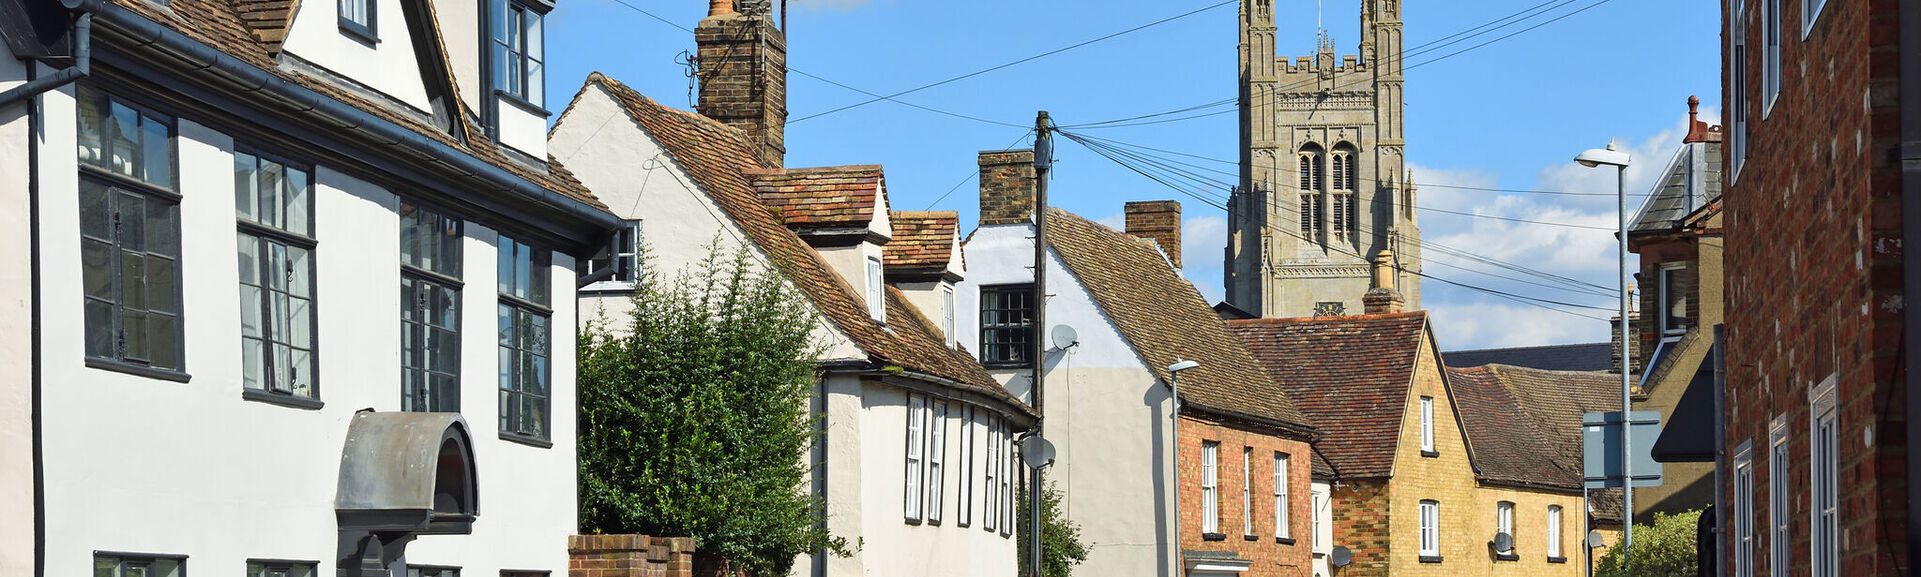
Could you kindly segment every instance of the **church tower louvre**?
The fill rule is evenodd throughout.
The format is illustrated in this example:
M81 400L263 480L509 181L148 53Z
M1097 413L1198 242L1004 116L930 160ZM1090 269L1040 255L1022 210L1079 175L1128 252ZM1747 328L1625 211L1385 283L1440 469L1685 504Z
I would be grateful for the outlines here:
M1314 55L1289 59L1277 57L1276 3L1295 4L1302 0L1241 0L1239 57L1240 87L1240 183L1231 198L1224 278L1228 303L1264 317L1299 317L1362 313L1364 296L1378 283L1371 271L1374 258L1384 252L1392 258L1392 283L1410 309L1420 309L1421 245L1414 207L1416 190L1405 164L1403 38L1400 0L1362 0L1358 54L1338 55L1334 37L1322 31Z

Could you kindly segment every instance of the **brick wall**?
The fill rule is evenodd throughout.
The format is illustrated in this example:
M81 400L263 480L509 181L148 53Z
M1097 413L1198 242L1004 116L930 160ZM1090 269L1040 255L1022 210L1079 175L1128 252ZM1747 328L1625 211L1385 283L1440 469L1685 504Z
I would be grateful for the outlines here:
M1354 559L1349 566L1340 570L1341 577L1383 577L1388 576L1393 543L1390 522L1391 501L1385 480L1341 481L1331 492L1330 516L1333 527L1330 548L1337 545L1349 547Z
M1424 342L1416 365L1400 423L1401 427L1393 470L1394 477L1389 481L1391 550L1390 573L1396 577L1416 576L1455 577L1462 575L1486 575L1488 562L1485 544L1489 537L1480 530L1480 518L1492 514L1491 504L1484 511L1467 445L1459 423L1431 341ZM1439 509L1439 563L1420 562L1419 505L1421 500L1437 501ZM1421 453L1420 396L1434 398L1434 456Z
M1033 150L1009 150L1005 151L983 151L978 154L980 202L980 225L1014 224L1030 222L1034 208L1036 177Z
M1176 200L1126 202L1125 207L1125 231L1130 235L1155 241L1170 260L1175 269L1182 267L1181 252L1182 243L1181 232L1181 206Z
M694 541L688 537L669 538L640 535L575 535L569 537L568 548L570 559L568 577L694 577Z
M1245 577L1308 577L1312 575L1311 476L1310 447L1304 440L1267 433L1184 411L1179 423L1180 445L1179 483L1181 548L1191 550L1231 551L1253 562ZM1220 533L1226 538L1208 541L1202 534L1202 443L1220 443L1218 481ZM1274 456L1277 452L1289 455L1288 495L1289 527L1287 541L1277 538L1274 505ZM1243 487L1250 485L1242 476L1243 451L1249 453L1252 511L1243 509ZM1242 521L1252 515L1253 539L1245 533Z
M1804 40L1802 2L1782 2L1781 91L1763 117L1761 0L1747 0L1748 82L1722 91L1749 95L1749 152L1738 174L1729 174L1726 201L1727 378L1723 443L1731 456L1740 443L1754 442L1756 518L1774 518L1766 497L1770 484L1786 483L1792 505L1790 543L1772 543L1763 535L1756 554L1761 560L1785 545L1796 575L1807 575L1812 555L1809 538L1810 387L1833 375L1837 383L1840 575L1891 576L1913 568L1905 543L1907 493L1902 344L1903 329L1899 77L1900 39L1895 18L1906 5L1893 2L1829 2ZM1768 473L1769 421L1778 415L1787 421L1790 478L1773 480ZM1722 78L1732 78L1727 54ZM1731 539L1723 554L1732 559Z
M763 164L770 167L782 167L784 155L784 125L787 114L785 97L787 72L785 36L766 12L757 6L753 14L726 14L702 19L696 28L699 93L698 110L703 115L742 130L747 134Z

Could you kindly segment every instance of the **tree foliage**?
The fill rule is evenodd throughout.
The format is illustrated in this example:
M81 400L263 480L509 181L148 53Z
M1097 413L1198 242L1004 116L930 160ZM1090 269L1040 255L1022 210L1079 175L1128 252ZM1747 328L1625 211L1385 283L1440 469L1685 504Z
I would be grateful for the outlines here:
M805 492L807 452L817 432L809 410L819 349L811 337L816 318L807 300L770 267L760 266L743 250L727 256L715 247L704 261L668 282L651 271L638 281L630 314L593 321L579 336L579 415L580 519L582 532L693 536L701 553L718 555L757 576L785 575L797 555L826 549L844 553L844 544L817 524L823 505Z
M1701 511L1697 510L1675 514L1655 513L1652 525L1634 525L1634 545L1624 557L1624 547L1612 546L1602 558L1595 573L1595 577L1662 577L1695 575L1697 570L1697 556L1696 545L1697 527Z
M1042 577L1070 577L1074 567L1087 559L1088 552L1080 541L1080 528L1077 523L1065 518L1060 511L1061 492L1049 481L1042 497L1042 517L1044 521L1042 532ZM1031 531L1031 490L1022 490L1017 516L1016 535L1019 543L1021 575L1031 575L1031 538L1025 535Z

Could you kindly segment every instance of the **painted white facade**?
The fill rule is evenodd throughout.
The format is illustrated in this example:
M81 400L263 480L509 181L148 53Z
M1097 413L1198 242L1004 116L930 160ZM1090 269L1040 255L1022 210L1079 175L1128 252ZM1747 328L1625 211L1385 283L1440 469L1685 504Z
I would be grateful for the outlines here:
M300 15L293 20L282 48L283 52L360 83L424 113L433 111L417 59L416 48L407 30L402 11L402 0L365 0L375 6L374 32L379 41L371 42L341 30L336 4L332 2L309 3L300 6ZM478 26L461 29L446 29L450 45L478 37Z
M1169 393L1055 253L1048 252L1047 336L1057 326L1070 326L1078 333L1078 344L1063 350L1051 345L1046 361L1045 435L1057 448L1056 462L1044 475L1063 492L1062 511L1080 526L1089 557L1075 572L1089 575L1146 576L1163 575L1173 551L1166 516L1174 494L1168 483L1171 440ZM975 231L964 246L969 269L957 296L962 311L978 311L981 286L1032 283L1033 227L1028 224L983 226ZM999 369L991 371L1019 396L1031 395L1031 378L1027 369ZM980 351L978 312L957 317L958 336L968 350Z
M943 475L943 523L910 522L904 517L907 428L907 389L884 380L905 378L831 369L823 380L815 409L824 413L827 439L813 473L823 475L829 532L860 547L849 557L801 555L792 569L795 576L923 575L928 576L1014 576L1017 550L1011 536L984 530L979 520L985 493L981 478L984 462L973 468L973 521L964 527L959 521L962 475L961 394L924 381L913 381L950 404L945 439L948 473ZM623 219L638 220L650 259L644 264L669 278L698 264L716 243L727 254L744 246L765 266L768 256L691 178L655 137L633 120L602 84L590 81L554 127L548 145L551 152ZM868 242L835 251L820 251L828 265L841 274L854 294L865 296L865 258L880 258L879 244ZM828 348L822 359L824 365L868 360L868 354L823 316L815 334ZM585 320L604 311L612 327L624 326L628 293L611 290L582 293L580 309ZM986 459L986 416L992 411L982 406L972 439L974 460ZM600 288L619 289L616 283L602 283Z
M34 575L34 501L32 404L32 312L33 308L29 170L0 170L0 519L7 519L0 523L0 575ZM0 159L16 159L5 166L25 166L29 147L28 104L22 103L0 109ZM0 57L0 92L18 85L25 81L27 68L23 61Z
M77 168L73 87L44 95L45 125L38 167L43 348L39 363L44 374L47 575L88 574L95 550L188 556L188 574L239 575L248 559L270 558L316 562L319 575L333 575L338 548L334 498L350 418L359 410L399 411L401 392L399 196L324 165L314 167L314 216L319 409L304 409L243 399L232 138L183 117L177 122L183 303L186 383L88 367L84 351ZM424 536L407 548L408 563L459 566L467 575L495 575L502 570L567 571L566 537L576 531L574 339L573 259L556 251L551 268L552 311L550 448L497 439L496 233L479 222L465 223L461 308L461 398L477 468L479 513L471 535ZM25 168L26 160L6 149L0 163Z
M1311 484L1311 501L1313 536L1313 569L1315 577L1326 577L1332 575L1328 556L1333 546L1333 529L1331 511L1331 484L1324 480L1316 479Z

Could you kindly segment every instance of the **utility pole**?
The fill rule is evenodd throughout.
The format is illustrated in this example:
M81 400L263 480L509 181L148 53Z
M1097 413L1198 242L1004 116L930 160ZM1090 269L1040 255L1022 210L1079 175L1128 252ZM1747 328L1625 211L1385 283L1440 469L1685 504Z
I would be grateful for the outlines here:
M1046 110L1037 113L1034 163L1036 184L1034 204L1035 234L1034 238L1035 254L1033 269L1034 309L1032 343L1032 408L1042 416L1037 419L1031 436L1042 437L1044 420L1044 396L1045 360L1048 347L1045 332L1046 307L1047 221L1046 215L1048 176L1052 158L1051 122ZM1031 536L1030 577L1042 577L1043 488L1042 471L1038 463L1033 463L1030 481L1030 530Z

